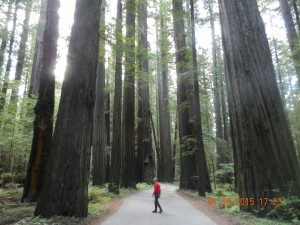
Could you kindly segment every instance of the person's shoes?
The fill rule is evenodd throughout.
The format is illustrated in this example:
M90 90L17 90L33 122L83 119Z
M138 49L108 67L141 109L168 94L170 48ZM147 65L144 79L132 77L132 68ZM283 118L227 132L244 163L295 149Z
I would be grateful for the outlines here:
M159 213L162 213L163 211L164 210L160 210Z
M157 211L155 210L153 211L151 212L153 213L157 213Z

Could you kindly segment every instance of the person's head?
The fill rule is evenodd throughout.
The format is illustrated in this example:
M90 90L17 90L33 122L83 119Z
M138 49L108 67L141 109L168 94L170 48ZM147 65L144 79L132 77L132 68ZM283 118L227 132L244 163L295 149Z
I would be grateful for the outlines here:
M156 178L154 178L153 181L155 183L159 180Z

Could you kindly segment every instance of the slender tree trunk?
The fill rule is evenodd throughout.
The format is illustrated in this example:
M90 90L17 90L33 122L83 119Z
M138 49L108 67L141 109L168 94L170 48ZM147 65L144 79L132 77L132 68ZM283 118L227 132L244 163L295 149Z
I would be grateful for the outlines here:
M13 1L9 1L8 9L6 14L6 18L5 25L3 31L3 35L1 43L0 52L0 78L2 74L2 69L4 62L4 58L5 52L7 45L8 38L9 36L8 25L11 19L11 17Z
M18 93L24 66L26 51L26 45L28 37L29 28L28 26L31 12L32 4L32 0L27 0L25 8L25 17L23 23L23 29L21 34L21 38L19 46L17 62L15 75L14 79L16 83L16 85L12 88L12 92L11 96L10 101L11 102L16 106L18 98Z
M110 150L111 142L111 136L110 131L111 127L110 116L110 93L107 91L105 94L105 125L106 141L105 156L106 160L105 167L105 173L106 173L105 177L106 183L110 181L110 164L111 158L110 160L111 152L111 148ZM107 77L107 80L106 85L109 86L109 80Z
M102 185L105 183L106 167L105 168L106 160L106 139L105 116L105 40L104 42L105 34L105 9L106 1L102 0L101 10L100 27L99 59L97 71L96 86L96 94L94 111L93 122L93 149L92 153L93 153L92 157L93 161L92 180L92 185Z
M92 123L95 97L96 75L99 47L99 24L101 8L101 0L77 0L75 9L74 22L71 33L68 53L67 64L68 65L63 83L61 97L51 149L44 184L39 198L37 204L35 215L40 215L44 217L50 217L54 215L81 217L86 217L88 212L88 190L90 159L90 152L92 137Z
M2 88L2 95L0 98L0 111L3 111L4 106L6 101L6 97L9 83L9 75L11 70L12 62L13 45L15 40L15 36L17 19L18 14L17 14L19 7L20 0L16 0L15 4L15 8L14 15L12 32L11 32L9 45L8 58L4 78L4 82Z
M245 1L235 0L219 0L220 12L220 18L222 30L228 97L235 165L237 188L240 198L253 198L254 202L254 206L246 205L240 207L243 209L261 213L265 213L270 209L259 202L259 198L276 198L287 195L290 191L287 184L292 182L295 187L292 192L300 197L300 174L292 138L288 125L277 84L270 51L262 19L259 12L256 0L249 0ZM280 191L275 193L273 189L277 189Z
M34 95L38 95L39 92L40 78L42 66L43 48L43 38L45 29L46 21L47 0L41 0L40 13L38 26L37 31L37 35L36 39L34 56L32 66L32 71L29 89L28 93L29 97L33 96Z
M144 182L151 183L153 179L155 166L153 154L152 143L152 138L151 123L150 119L151 115L150 106L149 73L149 65L147 30L148 30L147 19L148 15L147 8L147 0L140 0L138 3L138 22L139 26L138 43L138 53L137 57L139 74L138 87L138 98L139 96L138 105L138 135L137 158L136 164L137 166L136 176L137 178L137 182Z
M293 20L290 7L287 0L279 0L280 6L281 11L285 26L289 45L294 63L295 68L298 79L298 85L300 89L300 53L299 42L297 38L297 34Z
M43 42L43 61L41 70L39 96L34 111L36 115L34 122L34 131L29 162L26 177L22 198L21 201L28 201L32 202L36 201L40 194L45 176L46 168L49 157L50 150L52 142L53 124L53 118L55 99L55 78L54 71L56 62L57 52L58 29L59 19L58 12L59 4L59 0L49 0L49 3L47 11L47 19L45 32Z
M116 54L115 75L114 103L113 110L113 125L112 142L111 161L111 165L110 182L108 188L109 191L119 194L120 179L121 173L120 174L121 169L122 151L122 132L121 134L122 129L120 125L122 124L122 62L123 52L122 29L122 0L118 0L117 11L117 16L115 36L116 36L116 45L115 50Z
M196 165L198 177L197 186L199 196L205 196L205 191L211 192L212 191L209 177L203 140L202 131L201 111L200 106L199 89L198 74L197 61L196 40L195 36L194 7L194 0L190 0L191 20L191 28L192 34L191 38L192 44L192 53L193 75L194 101L195 107L195 130L197 142L195 150L196 150Z
M124 152L123 179L123 184L125 188L131 187L132 188L136 188L135 175L135 135L134 131L135 125L135 23L136 5L135 0L126 0L126 26L125 61L125 72L124 99L123 105L124 109Z

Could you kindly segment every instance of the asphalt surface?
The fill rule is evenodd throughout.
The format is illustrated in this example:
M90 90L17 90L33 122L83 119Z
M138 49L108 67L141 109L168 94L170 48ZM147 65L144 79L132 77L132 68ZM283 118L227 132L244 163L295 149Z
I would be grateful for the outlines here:
M204 215L204 214L178 195L175 193L178 187L170 184L161 184L161 188L162 192L159 201L161 206L163 210L163 213L151 213L154 209L154 197L152 197L152 190L141 191L127 198L117 212L109 217L103 222L98 225L106 225L217 225L214 222Z

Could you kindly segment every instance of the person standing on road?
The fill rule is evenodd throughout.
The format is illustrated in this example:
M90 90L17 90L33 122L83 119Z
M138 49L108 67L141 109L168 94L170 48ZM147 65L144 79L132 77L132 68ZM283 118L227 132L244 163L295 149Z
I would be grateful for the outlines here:
M161 192L160 183L159 183L157 178L155 178L153 179L154 185L154 190L152 196L153 197L154 195L155 199L154 202L155 206L155 210L151 212L153 213L157 213L157 208L158 206L160 210L159 213L162 213L163 211L158 200L160 197Z

